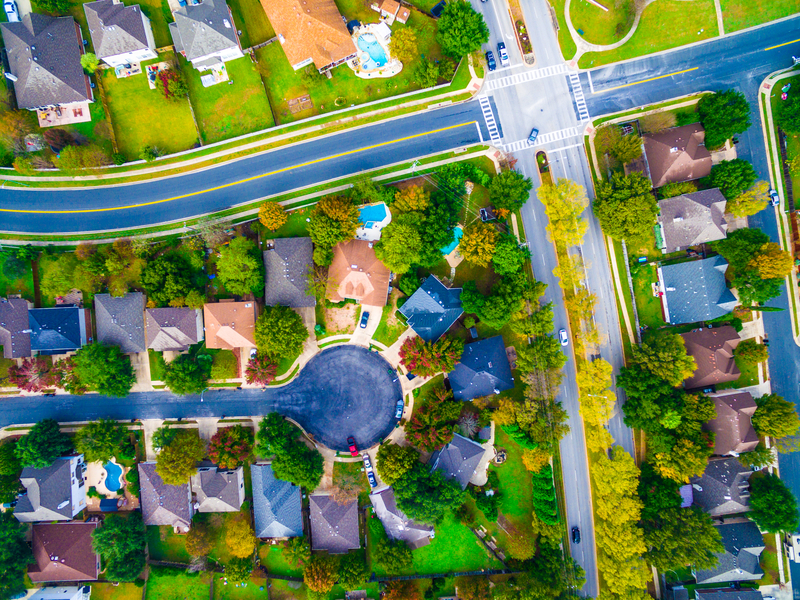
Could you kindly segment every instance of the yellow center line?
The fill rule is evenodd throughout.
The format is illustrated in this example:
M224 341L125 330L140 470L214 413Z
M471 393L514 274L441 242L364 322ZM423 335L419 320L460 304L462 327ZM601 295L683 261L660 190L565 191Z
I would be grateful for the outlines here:
M608 88L596 91L595 94L598 94L631 86L645 83L682 74L694 71L699 69L699 67L696 67L676 72L643 80L631 83L624 84L619 86Z
M399 143L417 138L471 125L477 123L475 120L409 136L364 147L313 160L254 176L234 182L203 190L164 199L124 206L76 210L40 210L0 208L0 212L34 214L72 214L117 211L138 208L165 203L200 195L239 185L277 174L362 152Z
M778 48L795 43L800 42L800 38L792 41L770 47L764 49L764 51L767 51Z

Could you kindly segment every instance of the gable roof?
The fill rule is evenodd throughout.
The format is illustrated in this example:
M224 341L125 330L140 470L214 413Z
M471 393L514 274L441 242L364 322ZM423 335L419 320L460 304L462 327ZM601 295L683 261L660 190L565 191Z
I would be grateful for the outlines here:
M265 302L266 306L282 305L294 308L315 306L317 300L308 290L308 276L312 262L313 245L310 237L300 238L278 238L273 241L273 248L269 249L262 254L265 266Z
M57 458L51 466L40 469L25 467L20 476L20 482L26 489L26 493L18 498L13 515L21 522L53 521L57 520L68 521L85 506L85 486L79 485L83 480L83 464L82 455ZM76 480L78 495L73 497L72 479Z
M375 510L376 516L381 520L388 537L392 540L400 540L405 542L410 548L415 549L429 544L435 530L432 526L420 524L408 518L397 506L393 488L388 487L373 491L370 495L370 500Z
M191 61L236 47L240 47L232 17L225 0L203 0L198 4L188 4L173 12L174 22L169 24L176 51L183 52L187 60Z
M446 288L435 275L430 275L423 283L398 310L407 318L407 322L422 339L429 342L438 340L453 324L463 313L460 297L462 288Z
M715 401L716 418L704 425L704 429L715 433L715 447L714 454L720 455L737 454L754 450L759 442L759 437L752 424L751 419L758 407L750 392L735 390L727 390L708 395Z
M92 549L92 533L98 526L98 522L72 522L68 523L41 523L32 525L32 547L35 564L29 565L28 574L32 581L37 583L69 581L83 581L96 580L98 576L99 557Z
M4 41L11 74L17 77L14 86L18 107L22 109L33 109L41 107L91 101L92 96L87 77L84 73L80 61L83 50L80 32L72 16L54 17L29 12L20 22L0 23L0 29Z
M702 476L691 478L693 503L711 516L716 517L749 511L749 479L753 472L750 468L743 466L738 459L732 457L710 460Z
M719 189L715 188L677 196L659 201L659 213L658 221L662 229L666 253L675 252L704 243L720 240L726 238L728 226L724 216L727 201Z
M240 511L244 498L243 466L233 470L221 470L217 467L201 467L196 474L191 477L191 484L192 490L198 504L197 511L202 512L235 512Z
M492 395L514 387L513 379L502 336L494 337L466 344L460 361L448 375L454 398L462 400L471 400L477 397Z
M51 354L76 350L86 343L86 322L84 309L73 306L59 306L51 308L37 308L28 310L29 326L31 333L31 349L37 351Z
M718 564L714 569L700 570L696 571L697 584L714 583L721 583L737 581L750 581L759 579L764 575L759 563L760 556L765 547L762 536L757 525L751 521L744 519L736 519L716 526L721 536L725 552L716 554L719 560Z
M132 292L120 297L115 297L108 294L96 294L94 298L95 315L98 341L110 345L119 346L123 353L136 353L146 351L144 324L145 296L139 292Z
M724 315L732 311L738 303L736 298L726 284L725 275L728 264L720 255L713 257L685 262L660 266L658 270L659 278L664 294L668 323L673 324L693 323L713 319Z
M28 311L31 305L27 300L20 298L0 298L0 344L3 348L3 357L8 359L15 358L23 358L31 356L31 338L29 330Z
M310 59L318 70L346 59L356 54L357 50L347 30L334 0L260 0L269 21L280 41L289 63L294 67Z
M645 134L643 138L646 158L654 188L660 187L668 183L689 181L709 175L712 164L711 156L704 143L705 137L705 132L701 124L698 123L672 128L657 134Z
M141 509L145 525L161 525L173 527L189 528L194 510L190 502L189 482L175 486L165 484L156 471L156 462L150 462L139 463Z
M185 351L192 345L203 339L203 327L202 314L199 309L193 309L185 308L159 308L145 309L145 320L146 342L147 347L157 351Z
M223 301L216 303L208 303L204 305L204 315L206 346L210 348L230 349L256 346L254 336L256 316L256 307L253 301L243 302Z
M327 289L327 298L334 302L339 302L347 298L355 299L366 305L379 306L384 306L387 301L390 271L377 259L371 242L353 239L336 245L333 250L334 255L332 263L329 269L329 277Z
M121 3L110 0L97 0L83 5L96 56L101 59L120 55L150 48L140 7L136 4L126 6Z
M440 471L447 479L456 479L463 489L466 489L467 485L474 474L485 452L484 448L480 444L458 434L454 434L452 441L443 448L434 452L429 462L432 470Z
M741 374L735 363L734 356L734 351L741 339L735 329L729 325L719 327L698 329L681 334L685 343L687 354L695 359L697 367L692 377L684 381L684 386L687 390L737 380Z
M736 589L728 587L723 589L696 589L695 591L697 600L763 600L763 594L756 588L746 588Z
M313 550L326 550L332 553L345 553L349 550L360 548L360 543L357 500L342 505L335 502L330 495L311 495L309 499L310 503L311 539Z
M51 587L39 588L32 595L28 597L28 600L90 600L91 587L86 584L81 586L73 586Z
M301 492L300 488L289 482L275 478L272 466L268 464L251 465L251 475L253 494L255 530L256 537L261 538L299 537L303 535L303 525Z

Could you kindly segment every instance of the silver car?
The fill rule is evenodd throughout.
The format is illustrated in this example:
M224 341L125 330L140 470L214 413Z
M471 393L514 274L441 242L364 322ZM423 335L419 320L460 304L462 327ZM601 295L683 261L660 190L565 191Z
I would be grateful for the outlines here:
M14 0L4 0L4 10L7 16L8 22L20 22L20 17L18 8Z

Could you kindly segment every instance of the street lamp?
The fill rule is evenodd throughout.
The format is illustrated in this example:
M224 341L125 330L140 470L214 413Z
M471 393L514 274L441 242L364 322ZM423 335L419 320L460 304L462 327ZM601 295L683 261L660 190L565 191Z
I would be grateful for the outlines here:
M200 400L201 404L204 400L203 395L205 391L207 391L209 389L208 387L201 391Z

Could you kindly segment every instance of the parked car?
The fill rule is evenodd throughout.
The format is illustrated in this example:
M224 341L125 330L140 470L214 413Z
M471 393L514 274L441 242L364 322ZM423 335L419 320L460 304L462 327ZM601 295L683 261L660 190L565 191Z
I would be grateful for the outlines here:
M370 313L366 311L365 310L362 314L360 322L360 328L366 328L369 320Z
M399 399L397 402L395 418L397 419L401 419L403 414L404 408L404 403L403 399Z
M353 436L348 436L347 441L348 447L351 454L351 456L358 456L358 451L357 447L356 442Z
M533 145L537 138L539 133L539 131L537 128L533 128L529 136L528 141L529 145Z
M368 471L367 474L368 480L370 484L371 487L377 487L377 482L374 474L372 471Z
M251 359L256 358L257 354L257 348L251 348L250 353L250 357Z
M773 206L779 206L780 202L780 199L778 194L776 190L774 189L770 189L769 192L770 200L770 204Z
M559 332L559 340L562 346L567 346L568 344L568 335L566 329L560 329Z
M576 526L575 525L572 529L572 539L573 543L578 544L580 543L581 539L580 529Z
M501 65L505 66L509 64L510 60L506 48L505 43L501 41L502 42L498 42L497 47L499 57Z
M20 22L20 17L18 9L15 0L4 0L4 10L7 16L8 22Z
M496 62L492 51L490 50L491 51L487 51L485 55L489 71L494 71L496 68Z
M368 455L364 454L362 458L365 466L365 469L368 471L372 470L372 466L371 461Z

